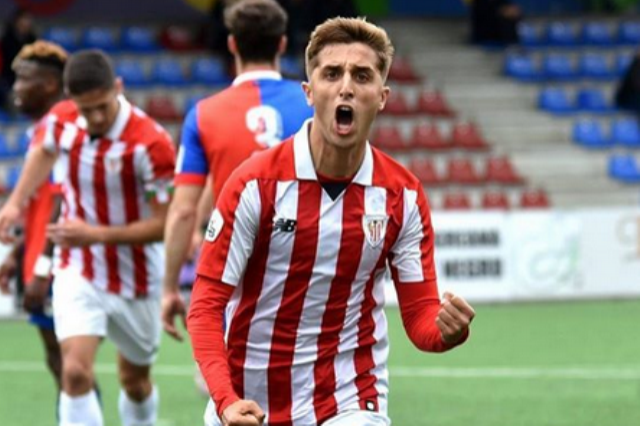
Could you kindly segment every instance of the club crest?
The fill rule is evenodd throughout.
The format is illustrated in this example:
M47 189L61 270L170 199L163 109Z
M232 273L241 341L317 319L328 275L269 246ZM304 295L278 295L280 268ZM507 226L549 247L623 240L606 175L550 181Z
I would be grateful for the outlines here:
M388 216L382 215L365 215L363 218L363 227L366 240L369 245L373 247L377 247L384 241L388 219Z

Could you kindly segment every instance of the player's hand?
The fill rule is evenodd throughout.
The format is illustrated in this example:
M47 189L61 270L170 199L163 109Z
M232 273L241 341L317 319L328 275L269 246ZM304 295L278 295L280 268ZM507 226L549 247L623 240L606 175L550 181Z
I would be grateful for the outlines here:
M471 306L460 296L456 296L449 292L445 292L443 303L436 319L436 323L441 332L442 340L446 343L455 343L460 340L475 316L475 312Z
M58 245L62 248L79 247L88 246L99 242L99 229L81 220L74 219L55 224L49 224L47 227L47 236L54 244Z
M227 407L222 414L222 418L223 426L260 426L264 423L265 415L263 411L256 402L248 400L239 400Z
M20 208L12 204L6 203L0 211L0 242L7 244L14 242L17 239L13 233L13 228L20 220L21 213Z
M0 267L0 293L5 294L10 294L10 281L13 276L15 276L18 267L17 260L13 253L9 253L4 261Z
M48 295L51 282L49 278L34 276L31 282L25 286L23 304L24 309L30 313L43 308L46 299Z
M165 291L162 300L162 314L161 312L162 323L164 331L177 341L183 341L183 336L176 326L175 317L178 316L181 318L183 326L186 328L186 309L185 304L178 290L173 291Z

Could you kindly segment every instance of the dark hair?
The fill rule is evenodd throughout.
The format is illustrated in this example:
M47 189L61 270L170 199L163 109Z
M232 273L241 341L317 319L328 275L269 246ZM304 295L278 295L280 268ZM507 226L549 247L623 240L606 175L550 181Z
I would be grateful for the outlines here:
M286 31L288 16L284 9L274 0L240 0L225 9L225 24L230 33L235 39L240 57L245 62L272 62L276 57L281 39Z
M16 69L20 61L26 61L35 63L39 66L53 71L58 79L62 80L62 73L66 63L68 56L67 52L60 46L54 43L42 40L38 40L33 43L23 46L14 59L12 63L12 69Z
M91 49L78 52L70 56L65 67L63 78L66 91L71 95L80 95L95 90L107 90L114 87L115 75L111 61L105 53L97 49Z

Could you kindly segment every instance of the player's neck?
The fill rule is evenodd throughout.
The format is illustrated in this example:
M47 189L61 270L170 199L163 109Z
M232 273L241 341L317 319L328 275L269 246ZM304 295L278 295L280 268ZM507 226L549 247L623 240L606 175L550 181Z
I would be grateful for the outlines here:
M274 63L243 63L236 59L236 65L237 75L240 75L244 73L256 71L275 71L279 72L279 67Z
M359 144L346 148L341 148L326 141L319 127L314 132L314 126L310 126L309 135L310 148L315 170L322 175L333 178L342 178L351 177L355 175L359 169L364 159L365 149L365 144Z

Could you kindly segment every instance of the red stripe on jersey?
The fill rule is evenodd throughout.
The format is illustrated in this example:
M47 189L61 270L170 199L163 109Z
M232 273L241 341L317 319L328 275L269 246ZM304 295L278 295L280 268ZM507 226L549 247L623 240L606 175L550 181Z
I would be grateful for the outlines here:
M126 222L131 223L139 220L140 216L138 201L135 166L134 161L134 152L135 146L132 146L124 152L122 158L121 186L123 191L126 217ZM146 256L144 250L144 245L132 245L133 264L133 268L135 288L134 292L136 297L145 296L148 292L148 278L146 262Z
M297 224L287 278L284 284L282 299L275 321L269 362L268 379L269 423L285 426L292 425L291 417L292 397L291 369L294 356L294 351L298 328L305 298L313 270L317 249L322 188L317 182L299 181L298 193Z
M321 333L318 337L318 359L314 368L315 385L314 394L314 407L317 421L320 423L337 414L337 403L334 395L336 390L335 361L346 314L348 300L351 294L352 287L359 267L364 241L364 232L361 224L364 213L364 187L352 184L345 192L343 202L342 232L337 261L336 273L332 281L326 306L322 321Z
M94 189L97 219L99 224L108 226L110 223L108 205L108 192L106 182L106 173L104 161L105 155L111 145L109 141L104 139L99 139L96 158L94 166ZM108 291L114 293L120 293L121 287L121 282L118 272L118 259L116 246L112 245L104 245L107 269Z
M76 208L76 214L77 218L84 221L86 219L85 212L81 199L80 178L80 157L83 145L84 134L78 131L78 135L75 140L69 154L69 178L70 184L74 191ZM94 279L93 256L89 247L84 246L82 249L83 264L82 275L90 281Z
M248 337L252 318L254 317L258 299L262 289L263 278L265 273L273 224L272 220L275 210L274 203L276 194L277 182L273 180L267 181L258 181L261 204L260 231L256 237L253 253L247 263L250 267L246 268L245 276L242 283L242 297L235 313L229 333L228 341L238 342L229 348L229 363L232 373L232 380L235 392L242 398L244 397L244 365L246 357Z
M378 394L375 385L377 378L370 372L375 366L372 349L376 342L374 335L375 327L375 321L373 317L373 310L377 307L373 292L375 272L385 266L387 255L398 236L403 220L403 191L395 192L387 191L386 211L389 217L395 218L396 222L389 221L386 232L384 246L375 269L365 287L364 298L361 308L361 315L358 325L358 347L355 351L354 358L355 370L357 375L355 382L358 391L359 405L362 410L369 410L373 402L375 411L379 411Z
M67 267L69 264L70 252L69 248L62 248L60 252L60 267L63 268ZM55 122L53 126L54 141L58 142L60 140L63 130L63 126L61 123ZM63 207L65 204L65 199L63 196ZM66 213L63 217L66 219ZM68 204L66 207L68 208Z

